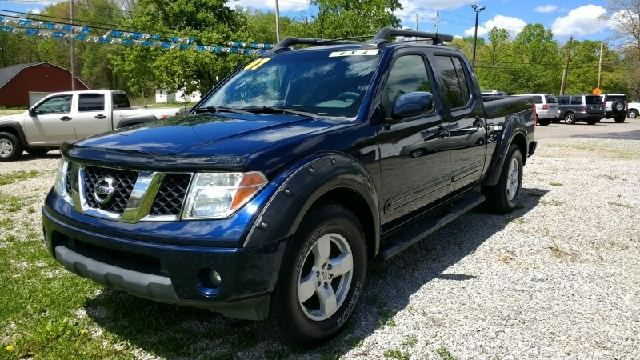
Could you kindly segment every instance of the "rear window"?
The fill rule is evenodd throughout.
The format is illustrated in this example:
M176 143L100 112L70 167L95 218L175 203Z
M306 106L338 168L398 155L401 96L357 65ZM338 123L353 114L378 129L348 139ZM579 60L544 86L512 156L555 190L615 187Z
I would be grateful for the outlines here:
M542 97L540 96L533 96L534 103L539 104L543 103Z
M128 108L130 107L130 103L128 98L126 94L122 93L114 93L112 96L114 109Z
M556 98L553 96L549 95L545 95L547 103L556 103L558 102Z
M602 104L600 96L585 96L586 105L587 104Z
M626 101L626 96L624 95L606 95L606 100L607 102L612 101L617 101L619 100Z

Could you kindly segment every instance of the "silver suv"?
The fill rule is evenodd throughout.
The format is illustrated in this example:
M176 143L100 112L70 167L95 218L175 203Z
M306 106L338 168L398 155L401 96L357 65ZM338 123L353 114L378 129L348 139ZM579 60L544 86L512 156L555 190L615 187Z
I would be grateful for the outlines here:
M627 98L625 94L601 94L603 105L606 105L606 118L614 118L614 122L621 123L625 121L627 114L628 105Z
M558 101L554 95L546 94L518 94L514 96L527 96L532 97L536 106L536 111L538 119L537 124L542 126L546 126L558 119L559 112Z

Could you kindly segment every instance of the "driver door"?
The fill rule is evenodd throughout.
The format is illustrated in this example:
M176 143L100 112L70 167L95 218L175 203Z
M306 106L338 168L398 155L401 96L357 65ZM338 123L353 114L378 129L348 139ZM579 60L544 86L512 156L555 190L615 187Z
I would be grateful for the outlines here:
M76 140L74 124L71 114L73 94L65 94L51 97L36 105L33 109L33 114L25 123L25 134L30 144L39 145L60 145L64 142L72 142Z

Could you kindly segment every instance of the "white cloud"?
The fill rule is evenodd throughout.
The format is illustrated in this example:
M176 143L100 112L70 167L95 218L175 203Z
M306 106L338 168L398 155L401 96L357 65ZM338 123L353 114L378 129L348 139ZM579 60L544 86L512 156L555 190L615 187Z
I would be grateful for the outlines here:
M561 36L571 35L580 36L589 35L597 33L607 29L607 24L603 24L598 18L601 16L606 14L606 10L603 6L589 5L581 6L570 11L567 16L556 18L552 24L551 29L554 35Z
M41 13L41 9L29 9L28 8L27 13L35 14L39 14Z
M550 13L556 11L558 8L558 6L552 5L547 5L545 6L538 6L535 8L534 9L535 12L544 13Z
M508 17L501 15L496 15L494 18L483 23L482 25L478 26L478 36L486 35L489 31L495 27L507 30L511 36L515 36L528 24L523 20L519 18ZM472 28L465 30L465 35L470 36L474 35L474 26Z
M228 2L228 6L232 7L239 6L245 8L249 7L255 9L263 9L273 11L275 10L275 0L236 0ZM307 10L310 6L309 1L305 0L282 0L278 2L279 11L296 11Z

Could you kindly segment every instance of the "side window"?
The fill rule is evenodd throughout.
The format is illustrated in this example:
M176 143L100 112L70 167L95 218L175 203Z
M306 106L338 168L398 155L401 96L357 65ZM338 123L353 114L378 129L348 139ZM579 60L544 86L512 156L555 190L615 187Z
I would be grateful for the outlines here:
M470 93L466 73L461 62L458 57L442 56L436 56L436 65L443 78L443 85L445 92L445 94L450 104L452 109L463 107L470 101Z
M560 105L568 105L569 103L569 98L565 97L558 97L557 100Z
M422 56L418 55L406 55L396 59L390 72L384 90L385 102L388 100L387 110L390 112L396 99L402 94L419 91L424 92L432 92L431 85L427 74L427 70Z
M101 111L105 110L105 98L104 94L80 94L79 97L78 112L94 111Z
M580 96L572 96L571 99L571 105L582 105L582 97Z
M543 103L542 96L533 96L534 103L538 104L542 104Z
M113 108L116 109L128 108L130 107L130 103L128 98L126 94L124 93L113 93L112 96Z
M60 96L52 97L48 99L41 103L34 109L36 114L66 114L70 112L72 95L62 95Z

